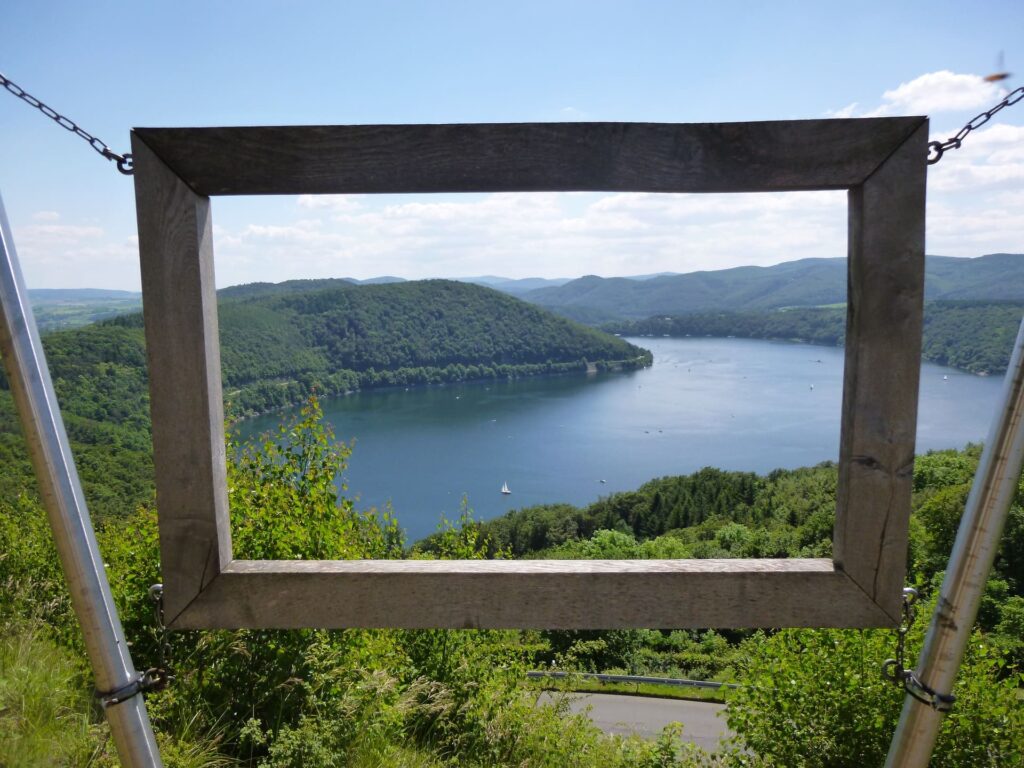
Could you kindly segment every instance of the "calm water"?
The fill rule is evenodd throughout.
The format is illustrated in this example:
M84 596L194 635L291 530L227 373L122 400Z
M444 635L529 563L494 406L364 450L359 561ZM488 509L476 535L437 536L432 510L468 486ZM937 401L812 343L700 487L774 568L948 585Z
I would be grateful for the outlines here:
M345 480L362 507L380 506L390 499L410 542L435 531L441 514L456 519L464 495L478 518L491 518L514 508L549 502L585 504L613 491L632 490L653 477L689 473L705 466L761 472L837 459L843 364L843 349L740 339L687 339L647 338L630 340L653 351L655 362L652 368L629 373L565 376L360 393L324 402L325 414L340 439L357 439ZM954 447L985 438L1001 387L1001 377L982 378L929 364L923 364L917 440L918 451ZM281 413L246 422L248 434L277 425ZM502 483L507 482L512 495L500 494Z

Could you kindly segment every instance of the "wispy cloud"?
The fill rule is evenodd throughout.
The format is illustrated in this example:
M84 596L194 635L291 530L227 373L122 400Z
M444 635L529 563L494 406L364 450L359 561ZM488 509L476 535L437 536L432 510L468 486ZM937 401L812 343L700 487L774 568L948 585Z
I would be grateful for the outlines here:
M28 247L53 245L68 246L76 246L86 241L93 241L103 238L105 232L101 227L92 225L40 224L34 224L19 230L19 243L22 248Z
M309 219L310 202L300 197L294 208L304 216L290 223L249 225L234 231L215 231L221 263L251 268L264 263L262 274L245 279L283 279L287 276L369 276L386 273L409 277L454 276L495 273L511 276L557 276L590 273L613 275L667 270L686 271L749 264L768 264L810 256L842 256L845 252L845 195L834 192L775 195L694 195L554 193L469 195L452 200L366 196L327 200L320 219ZM229 269L217 269L223 283L238 281ZM290 275L281 274L279 264L288 264Z
M119 238L111 235L102 227L91 224L54 223L62 219L56 212L43 211L32 215L33 224L15 229L14 238L25 275L29 287L135 287L138 283L138 252L137 237Z

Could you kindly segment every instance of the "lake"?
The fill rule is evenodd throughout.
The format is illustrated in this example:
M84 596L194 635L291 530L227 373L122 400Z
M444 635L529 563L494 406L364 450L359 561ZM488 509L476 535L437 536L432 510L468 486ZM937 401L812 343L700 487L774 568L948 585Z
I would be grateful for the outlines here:
M369 391L323 401L324 413L339 439L356 441L344 482L360 507L380 506L390 500L410 543L436 530L441 515L456 520L464 496L478 518L486 519L520 507L556 501L584 505L612 492L630 490L657 476L690 473L706 466L763 473L776 468L793 468L837 459L844 352L839 348L757 340L708 338L642 338L629 340L654 352L653 367L628 373L584 374ZM985 439L1001 389L1002 377L985 378L926 363L922 365L917 450L956 448ZM242 436L270 429L285 417L280 412L242 423ZM501 495L502 483L507 483L511 494Z

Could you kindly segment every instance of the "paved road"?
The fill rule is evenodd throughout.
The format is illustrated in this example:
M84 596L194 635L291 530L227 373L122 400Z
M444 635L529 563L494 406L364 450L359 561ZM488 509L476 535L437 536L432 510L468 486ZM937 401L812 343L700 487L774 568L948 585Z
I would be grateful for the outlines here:
M589 715L595 724L607 733L627 735L636 734L649 739L658 738L664 726L672 722L684 723L683 738L709 750L717 749L720 737L731 735L722 717L717 716L725 707L719 703L641 697L610 694L571 694L571 708L573 712L582 713L589 707Z

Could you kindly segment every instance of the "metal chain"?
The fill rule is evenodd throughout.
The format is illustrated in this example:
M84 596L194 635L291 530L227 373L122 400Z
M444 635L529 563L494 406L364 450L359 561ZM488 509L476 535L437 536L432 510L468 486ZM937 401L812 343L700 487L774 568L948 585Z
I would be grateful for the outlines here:
M130 153L122 155L114 152L101 140L84 130L73 121L39 100L0 73L0 84L10 92L41 112L62 127L85 140L95 151L105 158L116 162L117 168L123 175L133 175L133 158ZM981 113L968 122L956 135L942 142L933 141L928 144L928 165L937 163L948 149L958 149L968 134L986 123L999 111L1024 99L1024 87L1019 87L1010 93L999 103L987 111Z
M1024 87L1019 87L1010 93L999 103L987 111L981 113L968 122L956 135L942 142L936 141L930 142L928 146L928 165L935 164L941 159L946 150L960 148L962 142L970 132L980 127L986 123L997 113L1004 108L1017 103L1024 97Z
M152 687L153 690L161 690L174 680L170 665L171 647L169 637L169 632L164 620L163 585L159 583L151 586L148 593L151 600L154 604L154 619L158 631L157 644L157 666L146 671L145 675L155 681Z
M103 709L119 704L135 696L146 692L164 690L174 679L168 667L170 648L167 628L164 622L163 597L163 584L153 584L148 591L149 598L154 604L154 616L158 631L158 665L141 672L136 672L129 682L117 689L105 692L97 691L96 695Z
M917 700L940 712L949 712L956 699L955 695L939 693L920 680L912 669L907 668L905 654L906 637L916 618L916 602L919 594L912 588L905 588L903 592L902 619L897 631L897 641L896 658L887 660L883 663L881 672L884 678L903 688L907 693Z
M38 110L62 127L85 140L95 151L105 158L115 162L118 170L124 175L132 175L134 171L133 164L133 158L131 154L122 155L114 152L102 141L80 127L73 121L39 100L0 73L0 84L8 91Z

